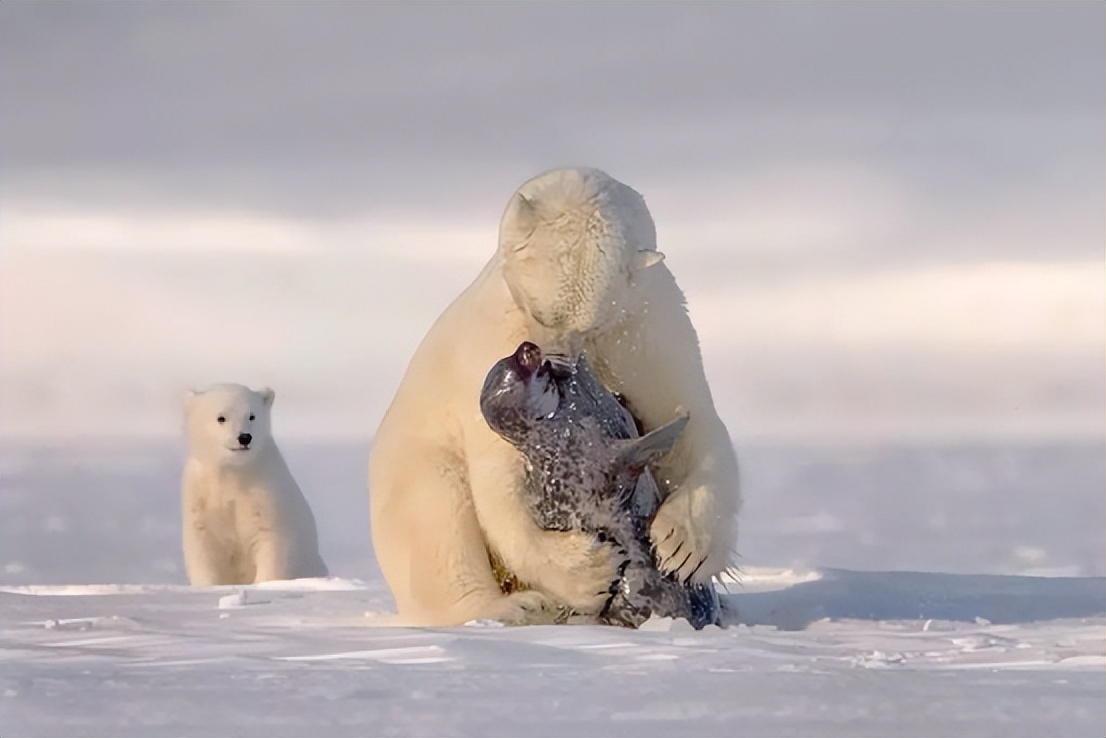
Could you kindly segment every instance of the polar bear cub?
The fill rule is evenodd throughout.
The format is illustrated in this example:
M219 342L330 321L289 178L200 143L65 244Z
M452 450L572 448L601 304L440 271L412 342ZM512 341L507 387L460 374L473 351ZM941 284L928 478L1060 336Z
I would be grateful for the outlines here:
M218 384L206 390L190 392L186 400L186 418L189 453L182 479L183 515L183 549L188 581L194 586L247 583L327 575L327 568L319 554L315 519L306 500L292 476L271 434L270 414L276 392L268 388L257 392L238 384Z

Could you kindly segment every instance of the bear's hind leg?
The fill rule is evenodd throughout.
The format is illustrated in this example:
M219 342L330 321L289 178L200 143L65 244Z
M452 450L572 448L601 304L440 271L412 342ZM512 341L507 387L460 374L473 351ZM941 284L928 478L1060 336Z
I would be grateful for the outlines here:
M424 449L421 454L408 447L403 454L413 462L402 466L386 465L389 475L371 474L372 524L374 550L403 620L419 625L452 625L478 619L499 620L510 624L551 623L557 615L554 603L541 592L527 591L504 595L494 577L484 537L471 502L467 479L457 471L461 463L438 449ZM388 448L376 448L373 453L390 453Z

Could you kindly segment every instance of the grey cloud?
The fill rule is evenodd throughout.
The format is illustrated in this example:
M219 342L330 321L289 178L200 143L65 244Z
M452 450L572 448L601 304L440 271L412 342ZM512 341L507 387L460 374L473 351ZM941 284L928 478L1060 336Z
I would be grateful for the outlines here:
M9 201L52 200L73 207L254 210L313 217L339 217L385 211L473 211L495 215L515 184L549 166L583 163L604 167L649 195L651 187L682 185L696 201L705 177L738 178L752 168L813 159L854 161L905 177L917 188L923 217L944 218L1033 189L1048 218L1051 197L1076 202L1094 219L1102 207L1103 7L1096 4L550 4L4 3L0 8L0 148L6 170L0 190Z

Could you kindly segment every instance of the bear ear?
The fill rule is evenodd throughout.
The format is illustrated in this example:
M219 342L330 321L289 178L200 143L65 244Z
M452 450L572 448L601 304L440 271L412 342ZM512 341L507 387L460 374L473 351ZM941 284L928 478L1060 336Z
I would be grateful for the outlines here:
M662 262L665 257L663 253L655 250L640 250L635 253L633 266L635 271L640 271L653 266Z
M259 393L261 395L263 402L266 407L271 407L275 399L275 390L266 386L265 388L261 389Z
M502 241L513 250L519 250L526 246L528 237L536 229L539 220L536 208L533 201L527 198L520 193L516 193L509 202L501 222L503 226Z
M184 399L184 406L186 414L190 413L196 401L202 393L199 391L193 389L189 389L185 394Z

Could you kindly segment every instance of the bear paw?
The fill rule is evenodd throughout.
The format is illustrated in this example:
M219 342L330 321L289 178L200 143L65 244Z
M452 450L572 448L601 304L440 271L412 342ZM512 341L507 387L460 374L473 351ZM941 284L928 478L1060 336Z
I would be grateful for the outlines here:
M654 549L658 569L665 574L670 574L682 582L703 582L709 580L718 568L712 560L712 532L693 511L695 507L691 503L691 495L678 491L659 508L650 527L650 536Z
M630 560L627 552L620 547L607 543L602 543L593 535L575 531L545 531L551 560L541 573L540 587L579 615L593 615L599 613L611 598L622 568Z
M525 625L552 624L563 618L562 609L547 595L541 592L530 590L510 594L499 599L491 606L485 619L496 620L508 625Z

